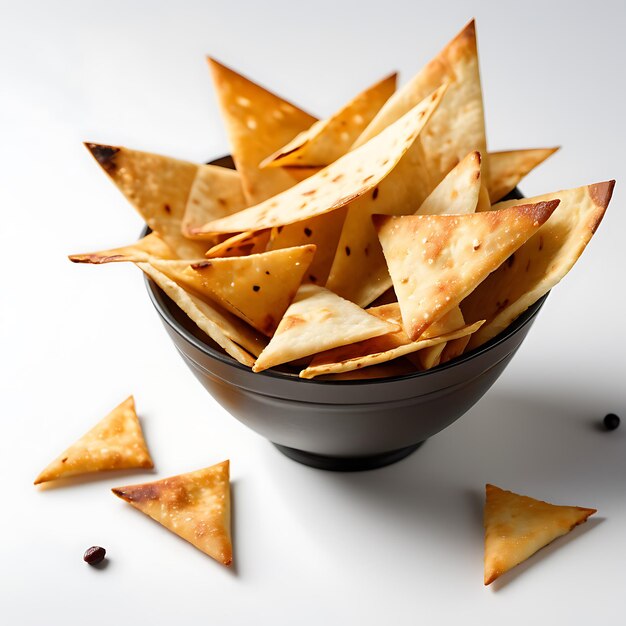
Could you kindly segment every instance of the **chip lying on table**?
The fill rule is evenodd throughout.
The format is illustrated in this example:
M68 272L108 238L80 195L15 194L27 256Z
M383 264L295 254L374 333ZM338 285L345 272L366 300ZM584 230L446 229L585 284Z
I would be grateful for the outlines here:
M395 73L377 82L346 103L328 102L333 114L321 120L212 58L209 63L236 170L113 146L85 144L102 168L142 216L152 232L136 243L69 257L73 262L91 264L125 261L135 264L187 315L197 337L258 373L272 367L294 376L340 380L368 379L433 368L458 358L496 337L559 282L574 265L600 224L611 198L614 181L605 181L516 201L508 195L525 176L554 153L556 148L494 150L487 145L475 26L472 20L397 92Z

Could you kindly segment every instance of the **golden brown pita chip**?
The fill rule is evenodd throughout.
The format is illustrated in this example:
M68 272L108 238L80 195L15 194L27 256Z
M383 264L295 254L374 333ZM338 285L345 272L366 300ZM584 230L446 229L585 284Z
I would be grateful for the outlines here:
M411 158L415 144L390 175L381 184L372 195L360 199L350 206L330 272L327 286L338 294L362 306L367 306L393 285L378 237L371 221L371 213L380 211L389 214L461 214L475 212L481 186L481 162L480 153L472 152L461 161L428 196L423 202L419 204L420 192L409 184L399 182L402 178L415 182L419 177L419 164ZM441 348L434 348L429 352L433 354ZM414 211L416 201L420 207Z
M543 226L499 268L484 280L460 305L466 320L487 319L486 323L476 335L471 338L468 349L476 348L497 335L522 313L544 295L566 275L580 256L599 225L610 201L615 181L609 181L544 195L522 200L526 203L545 202L560 198L560 204L547 223ZM508 209L521 201L516 200L494 205L493 210Z
M484 584L488 585L505 573L557 538L568 533L576 526L584 522L597 511L593 509L570 506L559 506L501 489L491 484L486 484L486 501L484 511L485 543L484 572Z
M312 263L303 281L321 285L325 285L334 259L346 214L348 207L343 207L334 211L292 224L272 228L272 236L266 249L271 250L306 244L316 244L316 253Z
M271 336L295 295L315 253L315 246L311 245L273 251L241 257L227 257L194 262L184 261L154 261L153 266L203 299L209 298L266 335Z
M228 354L241 363L251 367L255 359L251 355L258 356L266 344L266 339L251 328L237 317L212 302L208 303L189 293L165 274L148 263L137 263L138 267L155 282L174 303L209 337L219 345Z
M397 358L471 334L479 328L482 322L478 322L472 325L467 325L452 332L411 342L403 331L399 331L386 335L347 345L318 354L313 360L310 366L299 373L301 378L313 378L320 375L345 372L387 362Z
M294 223L326 213L344 206L376 187L379 182L386 177L415 141L424 125L438 104L445 90L441 88L364 146L350 152L316 174L268 200L225 218L208 223L201 230L206 233L230 233L255 230ZM405 184L413 183L410 179Z
M397 75L394 73L365 90L329 118L315 123L308 129L263 161L262 167L291 166L325 167L347 153L352 145L395 90Z
M112 489L113 493L222 564L229 566L232 562L232 547L230 525L231 517L229 470L229 460L210 467L148 483L127 486Z
M153 468L153 463L144 440L140 424L135 411L134 398L130 396L44 469L34 481L35 485L57 479L83 474L111 470L135 468Z
M488 153L489 166L488 192L491 203L495 203L513 190L526 175L560 148L530 149L496 152Z
M181 226L182 233L187 237L192 238L197 237L195 230L200 228L207 222L227 216L239 211L248 206L243 192L240 174L234 170L228 168L210 165L200 165L198 169L190 190Z
M416 368L406 358L399 358L392 361L371 366L364 369L357 369L335 374L331 374L317 377L317 380L365 380L403 376L414 373Z
M228 238L209 249L205 255L208 258L214 258L236 256L243 256L265 252L270 238L270 230L267 229L259 231L249 231L238 234Z
M428 124L421 138L432 179L433 187L462 159L471 151L477 150L486 157L485 128L474 19L447 46L413 78L390 98L354 145L359 146L378 134L442 84L448 83L448 90L440 106ZM483 163L483 174L488 179L488 166Z
M151 233L132 244L118 248L89 253L71 255L68 257L72 262L79 263L100 264L112 262L137 262L146 261L151 258L168 259L175 259L176 256L169 246L155 233Z
M558 199L550 202L523 205L500 210L467 215L409 216L398 217L378 216L373 217L389 268L402 314L404 328L410 338L415 341L434 322L460 303L482 281L540 228L558 205Z
M159 234L175 253L182 258L191 258L202 256L208 247L205 243L190 240L183 236L181 226L190 190L198 168L196 164L164 156L118 147L87 143L86 146L103 169L140 214L152 230Z
M487 210L491 210L491 202L487 185L486 186L485 181L483 178L481 186L478 200L476 208L476 212L481 212Z
M257 360L252 370L257 372L338 346L395 331L399 327L395 324L387 322L371 315L356 305L319 286L310 284L301 286L277 328L273 338Z
M296 171L290 172L280 168L260 169L260 162L318 120L312 116L220 63L209 58L209 64L237 170L240 174L244 193L249 205L255 205L283 191L309 175L311 171ZM234 229L230 232L257 229L251 228Z

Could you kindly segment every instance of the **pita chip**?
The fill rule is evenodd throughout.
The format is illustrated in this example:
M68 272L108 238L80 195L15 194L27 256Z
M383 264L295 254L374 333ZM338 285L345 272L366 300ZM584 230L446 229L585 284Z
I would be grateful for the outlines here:
M374 189L393 169L407 151L415 142L422 128L439 103L445 90L443 86L367 144L348 153L324 169L274 197L230 216L206 224L201 231L207 233L230 233L257 230L299 222L341 208ZM405 181L405 185L414 180L414 176Z
M435 321L452 309L544 224L558 205L558 200L510 207L503 210L464 215L412 216L393 217L387 216L373 216L374 221L385 255L402 314L404 329L414 342Z
M202 331L228 354L241 363L251 367L255 359L251 355L258 356L266 344L266 340L255 331L237 317L212 302L206 302L189 293L165 274L148 263L137 263L138 267L159 286L159 287L197 326Z
M317 247L315 257L303 281L325 286L335 255L348 207L343 207L334 211L292 224L272 228L272 236L266 249L271 250L307 244L313 244Z
M476 208L476 212L481 212L487 210L491 210L491 202L487 185L486 185L484 179L481 184L479 196Z
M415 368L409 360L403 358L399 358L391 361L371 366L364 369L355 369L335 374L331 374L317 377L318 380L367 380L403 376L415 373Z
M356 305L319 286L310 284L301 286L277 328L273 337L254 365L253 371L257 372L339 346L395 331L399 327L371 315Z
M553 148L530 149L496 152L492 152L488 154L489 166L488 192L491 204L495 203L512 191L525 176L559 149L559 147Z
M467 335L479 328L480 322L474 327L468 327L462 322L458 327L454 324L460 319L455 309L432 325L417 342L412 342L401 327L402 317L398 302L370 308L366 312L384 321L398 325L394 332L345 345L317 354L310 365L299 374L303 378L312 378L317 376L344 373L387 363L406 355L415 365L413 357L419 352L445 344L448 339ZM416 365L421 366L418 360Z
M127 148L87 143L85 145L102 168L140 214L152 230L159 234L162 238L180 258L191 258L202 256L208 247L205 243L192 241L183 236L181 227L189 193L196 175L198 166L192 163L160 155L132 150Z
M317 119L276 95L213 59L209 57L208 61L236 167L240 175L244 193L249 205L255 205L283 191L309 175L310 171L287 171L281 168L260 169L261 161L311 126ZM231 230L253 230L251 227Z
M470 339L468 350L481 345L498 334L522 313L544 295L566 275L580 256L601 222L611 198L615 181L608 181L553 193L522 200L526 203L541 203L560 199L560 204L548 221L499 268L484 280L460 305L466 320L485 319L486 323L475 336ZM521 201L515 200L494 205L493 210L509 210Z
M397 75L394 73L365 90L329 118L315 123L308 129L263 161L262 167L272 167L281 166L294 167L309 166L325 167L347 153L352 145L395 90Z
M146 261L151 258L166 259L175 259L176 256L169 246L155 233L151 233L132 244L118 248L89 253L71 255L68 257L72 262L79 263L100 264L112 262L137 262Z
M198 168L189 193L181 225L182 234L190 239L196 237L195 230L200 228L207 222L227 216L244 209L247 205L242 186L240 174L236 171L228 168L211 165L202 165Z
M486 484L486 501L484 509L485 545L484 568L484 584L488 585L505 573L557 538L568 533L575 527L584 522L597 511L594 509L571 506L559 506L501 489L491 484Z
M474 20L472 20L447 46L404 86L392 95L356 142L355 147L363 145L404 114L440 85L448 83L448 90L440 106L426 127L421 139L434 186L462 159L472 150L477 150L486 156L485 126ZM488 179L488 167L484 163L483 173Z
M264 334L271 336L295 295L315 253L315 246L309 245L240 257L230 257L196 261L153 261L153 266L179 284L203 299L208 298L242 319Z
M232 236L217 244L208 250L205 255L208 258L212 258L236 256L245 256L251 254L257 254L266 251L267 245L270 239L270 230L266 229L259 231L250 231L237 234Z
M131 395L44 469L34 481L35 485L61 478L101 471L136 468L153 468L153 463L147 448L135 409L134 399Z
M230 487L229 476L229 460L207 468L148 483L120 487L112 489L113 493L223 565L229 566L232 562Z

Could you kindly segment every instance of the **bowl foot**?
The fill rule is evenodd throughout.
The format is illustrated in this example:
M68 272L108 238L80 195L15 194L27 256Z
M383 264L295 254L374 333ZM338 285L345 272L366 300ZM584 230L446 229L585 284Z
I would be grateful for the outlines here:
M407 447L375 455L359 457L341 457L325 456L296 449L274 443L273 445L281 452L291 459L308 466L323 470L347 472L377 469L404 459L420 447L423 441Z

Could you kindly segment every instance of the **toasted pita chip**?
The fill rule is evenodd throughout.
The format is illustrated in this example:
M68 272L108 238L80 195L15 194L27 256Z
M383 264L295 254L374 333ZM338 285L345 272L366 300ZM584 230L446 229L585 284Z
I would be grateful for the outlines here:
M190 190L198 168L196 164L160 155L132 150L127 148L110 146L91 143L84 143L96 160L130 202L141 215L151 229L160 235L163 239L180 258L191 258L202 256L208 247L204 242L191 241L182 235L181 226Z
M137 262L146 261L151 258L168 259L175 259L176 255L166 243L155 233L151 233L132 244L118 248L89 253L71 255L68 257L72 262L79 263L100 264L114 262Z
M406 334L402 331L364 341L358 342L321 353L316 356L310 366L299 373L301 378L313 378L320 375L345 372L380 364L464 336L469 335L479 329L482 322L478 322L472 325L467 325L453 332L412 342L407 338Z
M237 256L243 256L265 252L270 238L270 230L267 229L259 231L251 231L240 233L228 238L209 249L205 255L208 258L213 258Z
M294 223L341 208L371 190L386 177L415 141L424 125L438 104L445 90L443 86L367 144L350 152L316 174L270 199L228 217L208 223L201 230L206 233L229 233L255 230Z
M481 170L481 153L474 150L464 157L445 177L430 194L415 213L421 215L432 215L463 214L475 212L479 198L482 183Z
M355 147L362 145L403 115L440 85L447 83L449 88L440 106L433 116L420 139L422 143L434 186L470 151L477 150L486 157L485 127L474 21L472 20L446 47L403 87L393 94L355 143ZM488 164L483 162L483 175L488 179Z
M210 467L148 483L120 487L112 489L113 493L222 564L229 566L232 562L230 487L229 476L229 460Z
M278 249L306 244L315 244L317 249L315 256L303 281L321 285L325 284L331 268L347 212L347 207L343 207L334 211L292 224L272 228L272 236L267 246L268 250Z
M228 168L210 165L203 165L198 167L196 174L189 193L181 225L182 234L190 238L197 237L195 230L200 228L207 222L227 216L239 211L248 206L243 191L240 174L236 171Z
M484 584L488 585L505 573L557 538L568 533L576 526L584 522L598 510L572 506L559 506L504 490L491 484L487 484L484 512L485 542L484 571Z
M310 284L301 286L279 325L273 338L257 360L252 370L257 372L338 346L395 331L399 327L373 316L354 304L321 287Z
M154 261L152 265L179 284L191 290L196 295L203 299L209 298L266 335L271 336L294 296L315 254L315 245L295 247L241 257L231 257L197 261Z
M446 344L442 352L439 361L439 365L447 362L462 355L471 338L471 335L467 335L451 341ZM458 312L457 324L465 324L465 321L459 306L452 310Z
M526 175L560 148L531 149L495 152L488 153L489 167L488 191L491 204L495 203L513 190Z
M373 202L366 206L369 196L359 200L350 207L330 273L327 286L342 296L362 306L367 306L393 285L377 235L371 220L371 213L379 211L389 214L417 213L422 214L461 214L475 212L481 186L481 162L480 153L472 152L463 159L414 211L414 201L420 198L420 194L396 182L401 175L407 178L420 176L415 162L408 161L405 168L405 160L410 154L405 155L396 168L379 187L376 196L372 195L371 200L383 200L381 204ZM403 200L398 194L407 191ZM440 348L432 349L433 354Z
M153 468L153 463L144 440L140 424L136 414L133 396L130 396L44 469L34 481L35 485L57 479L83 474L111 470L138 468Z
M325 167L347 153L352 145L395 90L397 75L394 73L365 90L329 118L315 123L308 129L297 136L291 141L262 162L261 167L292 166L312 166Z
M189 293L168 276L148 263L137 263L138 267L158 285L164 292L199 328L228 354L241 363L251 367L255 359L250 354L258 356L266 344L266 339L260 335L237 317L212 302L208 303Z
M485 183L484 178L481 185L479 196L476 208L476 212L481 212L487 210L491 210L491 202L487 185Z
M357 369L335 374L331 374L317 377L317 380L365 380L403 376L414 373L416 368L406 359L399 358L392 361L371 366L364 369Z
M580 256L602 220L612 194L615 181L608 181L587 186L543 195L522 202L544 202L559 198L561 203L548 222L495 272L489 276L463 301L461 308L467 320L486 319L487 323L481 329L469 342L468 349L476 348L497 335L522 313L544 295L566 275ZM521 200L516 200L494 205L494 209L509 209Z
M243 188L248 204L255 205L287 189L308 176L312 172L299 170L290 172L280 168L263 169L259 167L262 160L290 141L301 132L309 128L317 119L288 102L213 59L208 58L209 65L237 170L240 174ZM230 231L245 230L254 230L254 228L243 228Z
M404 327L409 337L414 341L434 322L460 303L482 281L540 228L558 205L558 200L511 207L502 210L463 215L389 217L385 216L373 216L401 309Z

